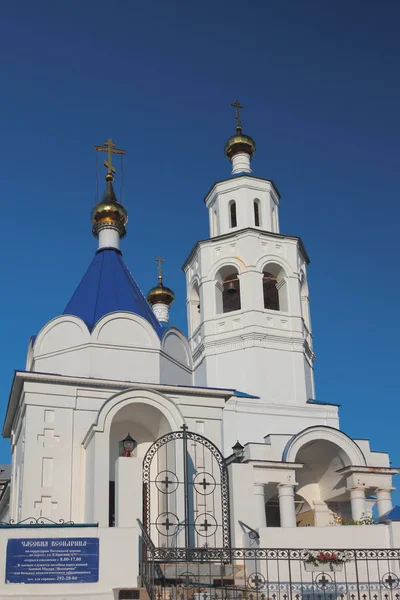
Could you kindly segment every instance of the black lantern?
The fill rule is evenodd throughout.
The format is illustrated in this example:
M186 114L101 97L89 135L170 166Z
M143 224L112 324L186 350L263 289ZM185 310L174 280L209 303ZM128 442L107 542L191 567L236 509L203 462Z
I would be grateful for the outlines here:
M129 432L128 435L122 440L123 448L123 455L126 456L131 456L133 452L137 445L136 441L131 437L130 433Z
M244 446L241 445L239 441L237 441L235 445L232 448L232 449L237 461L241 461L243 459L244 455Z

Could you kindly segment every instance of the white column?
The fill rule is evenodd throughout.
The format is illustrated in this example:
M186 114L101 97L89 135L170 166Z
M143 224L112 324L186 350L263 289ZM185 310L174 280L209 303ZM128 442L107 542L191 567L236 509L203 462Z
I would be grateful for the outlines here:
M142 480L142 459L137 457L119 457L115 464L115 527L137 527L137 519L142 520L142 489L143 485Z
M364 488L351 488L350 491L350 496L352 517L355 521L359 521L363 516L365 516L367 511L366 506L365 492Z
M99 230L98 237L98 248L110 247L120 249L120 236L118 230L112 227L105 227Z
M294 484L279 484L278 487L281 527L285 528L296 527L296 516L295 512L294 491Z
M391 489L377 489L376 491L377 505L377 509L379 517L385 514L393 508L392 502Z
M244 153L239 153L234 155L231 160L232 166L232 174L243 172L251 173L252 171L250 164L250 154L242 152Z
M263 528L267 526L266 520L265 497L265 493L264 484L254 483L254 490L256 506L256 515L255 522L257 528Z

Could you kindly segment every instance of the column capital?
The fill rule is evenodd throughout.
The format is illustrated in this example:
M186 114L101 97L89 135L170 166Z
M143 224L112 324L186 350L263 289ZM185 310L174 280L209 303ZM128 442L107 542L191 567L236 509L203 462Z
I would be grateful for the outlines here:
M365 494L365 487L361 486L352 486L347 488L347 490L351 493L363 492L361 493Z
M277 484L278 490L282 490L291 488L292 489L294 490L295 486L298 485L297 482L291 482L289 483L279 483Z
M256 482L255 481L254 486L256 489L257 490L256 493L265 493L265 485L267 484Z

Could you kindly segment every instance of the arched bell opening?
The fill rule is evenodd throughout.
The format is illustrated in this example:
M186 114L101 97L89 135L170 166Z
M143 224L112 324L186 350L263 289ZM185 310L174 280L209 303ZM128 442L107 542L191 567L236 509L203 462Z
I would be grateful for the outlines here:
M264 267L262 274L262 287L264 308L268 310L281 311L288 311L288 304L285 273L281 266L274 264L269 264Z
M224 266L218 271L216 279L216 312L217 314L235 311L241 309L241 298L239 274L235 266Z

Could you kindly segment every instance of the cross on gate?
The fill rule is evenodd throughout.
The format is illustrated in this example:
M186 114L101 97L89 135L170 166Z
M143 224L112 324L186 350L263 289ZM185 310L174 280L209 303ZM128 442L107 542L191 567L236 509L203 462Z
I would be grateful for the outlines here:
M185 432L188 430L188 426L185 424L184 423L181 427L181 429Z
M212 484L208 482L207 482L205 478L204 476L202 482L200 482L199 486L200 484L203 488L205 492L206 489L208 485L209 486Z
M210 527L213 525L208 522L206 517L205 516L204 522L200 524L200 526L205 528L203 529L207 532L209 527Z
M164 522L160 524L165 527L168 533L170 527L174 525L172 522L171 523L169 519L168 516Z
M174 481L170 480L169 481L168 474L165 479L160 481L160 483L165 484L165 485L168 490L169 485L174 483Z
M41 500L39 501L35 501L34 504L35 509L39 509L40 515L39 514L40 517L45 516L47 516L46 517L51 515L51 511L57 509L58 503L56 502L52 502L51 497L49 496L41 496Z
M256 574L251 580L251 581L255 586L257 588L261 585L263 584L263 580L260 578L258 574Z
M325 573L322 573L322 574L317 581L318 584L321 584L323 589L325 590L328 585L330 582L330 581L327 577L326 579Z
M37 437L37 441L42 443L42 444L44 448L48 447L49 448L54 446L54 442L59 442L60 438L60 436L54 434L54 430L52 429L44 429L44 430L43 434L38 434Z
M385 580L385 584L386 583L389 585L390 589L394 586L393 585L397 583L397 579L392 577L392 575L390 572L389 575Z

